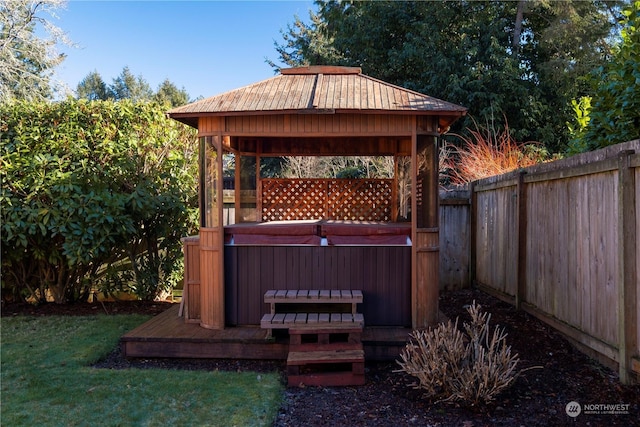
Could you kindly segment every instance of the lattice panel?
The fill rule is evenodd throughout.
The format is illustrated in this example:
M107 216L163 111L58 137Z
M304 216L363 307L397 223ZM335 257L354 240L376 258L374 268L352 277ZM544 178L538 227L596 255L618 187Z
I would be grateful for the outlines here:
M370 221L378 221L387 222L392 220L393 180L387 179L263 179L262 184L262 221L318 219Z
M391 221L392 187L392 180L377 180L337 179L329 181L329 188L327 200L327 219L361 221L379 221L386 222Z
M304 179L264 179L262 182L262 221L300 220L311 219L323 219L325 215L324 201L326 197L326 184L325 180Z

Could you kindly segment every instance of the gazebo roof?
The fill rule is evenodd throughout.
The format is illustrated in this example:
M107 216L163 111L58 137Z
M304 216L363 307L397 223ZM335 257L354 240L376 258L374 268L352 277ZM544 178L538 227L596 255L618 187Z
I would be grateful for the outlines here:
M360 68L329 66L311 66L298 68L282 69L281 74L260 82L172 109L167 113L170 117L194 127L198 126L198 117L215 115L220 116L260 114L264 115L294 113L353 113L368 114L395 113L417 115L436 115L440 117L440 127L447 127L457 119L466 114L467 108L378 80L362 74Z

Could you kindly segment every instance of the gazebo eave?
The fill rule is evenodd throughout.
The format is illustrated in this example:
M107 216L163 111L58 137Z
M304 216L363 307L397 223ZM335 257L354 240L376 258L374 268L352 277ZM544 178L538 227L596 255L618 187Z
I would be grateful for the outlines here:
M348 114L371 115L414 116L438 116L438 122L439 134L445 134L453 123L466 115L467 111L466 109L458 111L439 111L435 110L425 111L385 110L371 110L335 109L328 110L308 109L302 110L280 110L258 111L239 111L187 113L169 113L167 116L194 128L199 130L199 119L207 117L235 117L289 115L293 114L298 115L327 115Z

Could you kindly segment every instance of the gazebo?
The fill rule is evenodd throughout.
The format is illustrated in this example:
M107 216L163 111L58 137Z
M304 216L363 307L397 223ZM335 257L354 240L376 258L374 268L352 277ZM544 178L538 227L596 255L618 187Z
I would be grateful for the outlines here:
M437 322L439 281L438 176L438 141L454 121L466 114L466 108L363 75L358 67L311 66L281 70L280 74L260 82L170 110L167 115L198 130L200 169L200 235L185 239L185 320L212 330L234 325L260 324L260 316L270 308L263 298L266 289L361 290L364 298L361 304L367 325L425 328ZM394 176L387 179L280 179L261 176L264 159L284 156L387 156L393 159ZM233 190L225 190L225 164L234 164Z

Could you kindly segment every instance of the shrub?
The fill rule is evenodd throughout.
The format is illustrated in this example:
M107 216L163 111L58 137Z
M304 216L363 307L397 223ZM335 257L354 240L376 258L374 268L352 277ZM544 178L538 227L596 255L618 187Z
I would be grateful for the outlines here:
M443 180L448 184L459 185L487 177L502 174L538 163L549 160L549 153L544 147L536 143L525 143L517 142L510 133L508 127L501 131L482 129L467 129L468 137L457 135L463 143L463 147L458 147L451 144L446 145L441 151L440 169Z
M640 82L640 1L636 0L630 2L623 10L621 37L621 42L615 51L613 59L608 63L594 70L590 79L595 88L589 113L589 121L582 136L582 140L574 141L570 149L572 153L593 150L615 144L636 139L640 136L640 96L638 96L638 86Z
M0 193L2 279L3 297L10 293L19 298L29 297L42 302L51 297L58 303L87 299L94 285L108 277L105 272L121 271L128 264L134 290L145 299L153 299L162 288L169 285L180 259L180 237L188 234L195 223L191 210L196 204L197 175L191 170L194 133L186 131L184 126L165 117L163 107L155 104L97 101L91 102L69 99L58 103L15 102L0 104L0 177L3 183ZM105 268L116 265L120 268Z
M425 390L427 396L447 400L461 401L474 405L491 401L502 391L511 385L519 373L516 369L519 359L517 354L511 354L511 349L505 342L506 334L503 329L497 327L491 332L489 326L490 314L481 312L480 307L474 302L467 310L471 316L471 323L463 323L464 334L458 328L458 319L454 324L450 321L431 330L417 330L412 333L410 341L403 350L397 363L401 366L400 372L404 372L417 378L418 382L413 384L413 388Z

